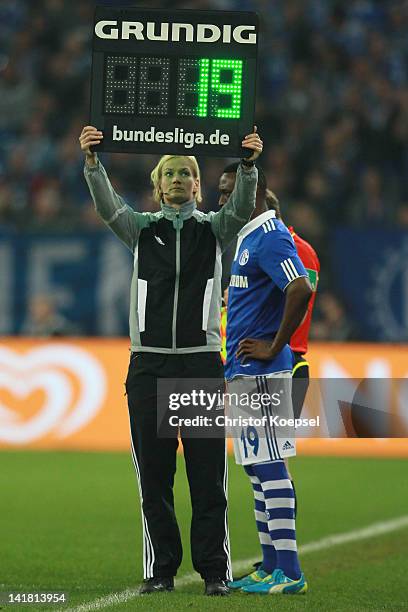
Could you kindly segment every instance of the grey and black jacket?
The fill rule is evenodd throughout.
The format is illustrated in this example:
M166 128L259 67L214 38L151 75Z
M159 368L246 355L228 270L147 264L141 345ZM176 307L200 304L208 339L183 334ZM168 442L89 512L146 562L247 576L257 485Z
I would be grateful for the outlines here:
M133 211L114 190L100 161L94 167L86 165L84 172L98 215L134 254L134 270L131 284L130 317L131 351L177 354L220 350L221 277L222 273L221 254L249 219L255 206L257 182L257 168L238 168L235 188L228 202L219 212L204 214L197 209L195 200L184 204L178 211L162 202L161 210L155 213Z

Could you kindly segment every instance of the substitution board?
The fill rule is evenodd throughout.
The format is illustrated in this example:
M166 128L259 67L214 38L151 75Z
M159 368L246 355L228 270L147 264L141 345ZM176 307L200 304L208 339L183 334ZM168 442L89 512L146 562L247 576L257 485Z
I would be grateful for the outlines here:
M139 153L167 153L238 157L251 155L249 151L240 147L243 137L252 132L254 118L258 39L258 19L256 13L215 11L122 9L100 7L95 10L93 45L90 123L105 133L103 143L95 147L96 151Z

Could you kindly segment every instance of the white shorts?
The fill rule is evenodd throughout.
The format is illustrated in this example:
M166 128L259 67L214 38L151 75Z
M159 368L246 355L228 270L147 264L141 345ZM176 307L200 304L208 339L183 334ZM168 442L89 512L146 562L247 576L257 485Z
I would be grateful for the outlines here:
M296 455L295 428L291 394L292 386L292 372L280 372L263 376L238 376L227 383L226 404L225 408L227 431L227 435L233 438L236 463L243 465L273 461Z

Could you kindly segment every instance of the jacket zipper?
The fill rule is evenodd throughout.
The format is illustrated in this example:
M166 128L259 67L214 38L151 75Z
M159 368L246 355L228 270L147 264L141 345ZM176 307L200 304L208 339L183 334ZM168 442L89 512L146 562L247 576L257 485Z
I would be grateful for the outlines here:
M173 312L172 335L172 347L175 351L177 347L176 339L177 325L177 311L178 303L180 268L180 237L179 216L179 212L176 212L176 271L175 288L174 295Z

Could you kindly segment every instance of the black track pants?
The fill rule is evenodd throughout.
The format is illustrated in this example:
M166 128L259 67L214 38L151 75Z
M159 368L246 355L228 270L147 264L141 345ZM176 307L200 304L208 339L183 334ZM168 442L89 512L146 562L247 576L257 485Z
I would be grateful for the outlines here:
M163 355L155 353L134 353L131 357L126 385L132 438L132 454L138 479L142 504L144 578L175 576L182 559L182 546L174 508L173 489L178 442L177 438L157 438L157 378L214 378L223 379L223 367L218 353L198 353L182 355ZM194 569L204 578L214 577L224 579L230 577L229 541L227 521L227 502L226 498L227 472L224 439L207 439L187 438L182 441L192 504L191 551Z

